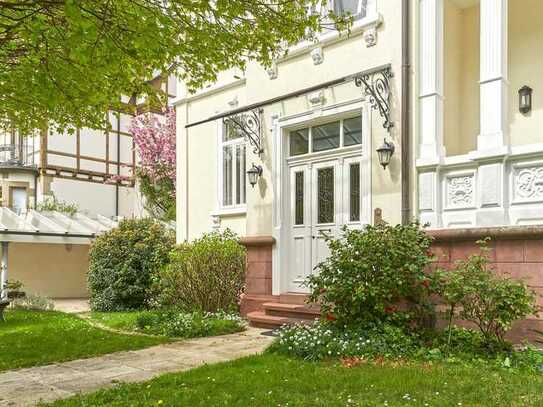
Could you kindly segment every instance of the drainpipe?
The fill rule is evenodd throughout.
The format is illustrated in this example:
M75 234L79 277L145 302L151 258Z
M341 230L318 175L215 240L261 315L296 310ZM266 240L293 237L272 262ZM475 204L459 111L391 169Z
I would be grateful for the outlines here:
M116 172L118 177L120 174L120 129L121 125L120 112L117 116L117 166L117 171ZM118 179L115 185L115 214L117 218L119 215L119 188Z
M402 58L401 79L402 83L401 94L401 222L405 225L411 221L410 193L411 157L410 153L411 149L410 120L411 111L410 104L410 71L411 67L410 58L410 4L409 0L402 0Z
M0 269L0 300L4 300L7 299L7 289L6 289L8 278L8 242L6 241L1 242L2 253Z

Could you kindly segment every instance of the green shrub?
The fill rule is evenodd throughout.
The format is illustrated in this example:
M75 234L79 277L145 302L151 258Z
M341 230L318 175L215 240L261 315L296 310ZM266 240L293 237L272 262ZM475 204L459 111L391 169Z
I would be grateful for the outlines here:
M523 281L499 276L489 267L488 250L484 242L480 242L481 246L481 253L472 255L467 260L458 262L453 270L436 272L435 278L440 296L448 307L447 314L449 322L449 332L452 325L453 318L457 317L475 324L483 336L488 347L501 346L505 341L504 336L511 327L512 323L538 311L535 300L535 293L529 289Z
M310 276L307 283L311 291L310 300L321 304L323 316L329 320L335 320L340 325L396 323L413 322L421 324L432 320L433 310L429 297L431 290L430 281L424 272L432 259L428 253L432 240L420 227L418 223L405 226L391 226L384 224L368 226L363 230L344 230L342 238L329 240L331 254L327 260L317 266L318 272Z
M98 311L116 311L141 309L148 305L150 288L153 274L158 272L168 260L168 254L174 246L174 238L173 233L152 219L130 219L121 221L118 227L107 232L96 238L91 246L89 264L88 281L91 309Z
M186 311L201 311L205 312L226 311L236 309L245 283L245 248L239 244L236 235L227 230L223 233L210 233L192 242L179 245L172 252L170 256L170 262L159 274L156 279L156 288L158 304L167 308L171 307Z

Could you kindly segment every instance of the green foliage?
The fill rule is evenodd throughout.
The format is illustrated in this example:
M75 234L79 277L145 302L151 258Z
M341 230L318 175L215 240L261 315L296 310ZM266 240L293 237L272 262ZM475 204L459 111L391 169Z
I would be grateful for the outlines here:
M153 216L151 217L159 218L165 221L174 221L176 218L176 201L174 192L175 190L174 180L166 177L160 179L153 182L148 176L138 171L139 186L140 191L144 197L146 210Z
M244 330L244 324L242 319L237 315L222 313L206 313L198 312L186 313L175 311L163 311L159 312L141 312L136 321L136 326L140 331L151 334L187 338L201 337L221 335L238 332Z
M279 339L271 346L270 351L282 353L302 358L306 360L320 360L328 358L353 357L373 358L377 357L400 358L414 356L422 345L420 339L414 336L407 335L401 328L389 325L374 326L351 328L346 329L333 324L316 322L313 326L300 325L284 326L279 333Z
M157 222L151 219L129 219L120 222L118 228L113 229L96 238L91 246L89 263L88 282L90 297L90 303L93 310L106 311L135 310L147 306L152 277L168 260L168 254L174 246L174 238L173 233Z
M327 260L317 266L318 272L308 278L308 285L311 291L310 301L321 303L322 314L330 320L336 320L339 325L354 326L360 324L389 322L394 323L414 322L420 325L431 319L433 309L428 299L431 292L430 282L424 271L432 259L427 255L431 244L431 238L425 234L418 224L390 226L385 224L374 226L369 225L363 230L351 230L345 229L342 238L329 240L331 254Z
M481 333L476 331L455 327L449 332L438 331L428 332L408 332L398 327L385 324L362 327L347 328L327 323L318 322L312 326L296 325L282 327L279 337L270 347L269 351L314 361L318 360L343 358L348 359L354 358L368 360L395 359L432 361L490 366L509 369L510 368L538 373L543 373L543 352L529 347L516 352L510 344L503 344L489 352L487 341Z
M193 91L215 80L219 72L236 67L243 69L249 60L256 60L268 66L274 57L284 53L284 45L293 44L321 29L323 18L317 13L308 13L306 8L324 3L319 0L302 1L292 0L271 3L258 0L190 0L171 0L167 2L151 0L98 0L36 1L5 0L1 3L0 26L0 119L6 126L10 124L26 133L34 129L42 129L49 121L60 128L106 127L106 113L110 108L122 110L121 95L149 95L151 102L164 98L151 81L157 73L173 73L181 77ZM345 26L346 21L339 21L339 26Z
M70 216L74 216L79 209L77 205L63 201L58 200L53 194L51 197L47 197L44 201L40 202L36 205L36 210L41 211L57 211L66 214Z
M512 323L527 316L538 312L535 301L535 293L529 289L523 281L498 276L489 266L488 249L483 241L481 245L481 253L472 255L467 260L458 262L452 271L436 271L434 279L437 283L439 294L448 308L447 312L450 331L453 318L456 317L474 323L480 331L489 347L505 342L504 336L511 327Z
M161 270L157 277L155 286L158 304L167 307L172 307L186 311L200 311L205 312L228 311L236 308L245 283L245 248L239 244L235 234L228 230L223 233L214 233L206 234L199 239L179 245L171 252L169 264Z

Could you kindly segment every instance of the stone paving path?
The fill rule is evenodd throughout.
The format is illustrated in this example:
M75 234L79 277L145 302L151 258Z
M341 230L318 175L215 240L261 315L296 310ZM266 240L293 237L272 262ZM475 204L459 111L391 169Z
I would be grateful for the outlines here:
M9 371L0 374L0 407L34 405L41 401L52 401L56 399L69 397L79 393L87 393L105 387L110 387L121 382L136 382L148 380L163 373L188 370L201 365L227 361L261 352L273 341L273 337L261 335L265 330L250 328L246 332L216 337L200 338L166 344L135 351L120 352L97 357L38 367Z

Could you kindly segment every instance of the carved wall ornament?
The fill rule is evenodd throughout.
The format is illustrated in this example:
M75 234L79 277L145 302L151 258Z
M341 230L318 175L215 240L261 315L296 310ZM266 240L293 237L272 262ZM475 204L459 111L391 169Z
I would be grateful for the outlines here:
M317 47L311 51L311 56L313 60L314 65L318 65L322 63L323 61L323 52L321 47Z
M473 205L474 201L474 177L471 175L464 175L447 178L447 207L468 207Z
M271 81L277 78L278 76L278 68L276 63L274 61L271 66L266 69L268 75Z
M539 166L537 167L533 167L518 169L515 176L515 197L525 200L538 200L543 199L543 166Z
M313 92L307 95L308 100L310 104L314 106L323 104L325 99L324 97L324 93L322 90L318 90L320 91Z
M371 47L375 46L377 42L377 31L375 28L371 28L363 32L363 37L365 41L368 48Z
M220 216L216 215L212 215L211 217L211 221L212 225L211 226L212 230L217 231L221 230L220 229L221 224L221 220Z

